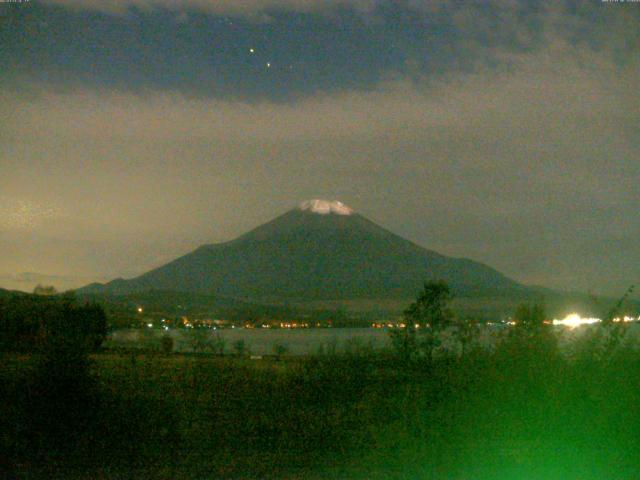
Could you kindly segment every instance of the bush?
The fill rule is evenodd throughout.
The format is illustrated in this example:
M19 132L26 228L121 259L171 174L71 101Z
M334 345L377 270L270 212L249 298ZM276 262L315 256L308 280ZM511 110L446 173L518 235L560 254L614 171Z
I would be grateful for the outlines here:
M191 344L192 350L196 353L202 353L209 352L218 355L222 355L225 353L226 345L226 340L221 336L219 331L206 328L195 328L190 333Z
M280 342L275 342L272 348L273 353L275 354L277 358L279 358L288 353L289 349L287 345Z
M161 340L161 349L163 353L168 354L172 353L174 348L174 340L171 336L167 335L164 335Z
M246 345L245 341L242 339L238 339L240 340L235 341L233 345L234 350L237 355L242 356L246 355L248 351Z

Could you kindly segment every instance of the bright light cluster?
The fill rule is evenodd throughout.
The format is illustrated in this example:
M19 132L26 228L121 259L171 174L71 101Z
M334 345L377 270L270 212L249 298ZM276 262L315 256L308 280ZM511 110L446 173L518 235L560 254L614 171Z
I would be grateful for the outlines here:
M561 320L553 319L553 325L561 325L566 326L573 329L581 325L585 325L597 323L603 321L598 318L582 318L578 313L573 313L568 315L568 316ZM640 321L640 317L637 318L628 316L622 317L615 317L612 321L616 323L622 322L627 323L629 322Z
M578 313L573 313L568 315L568 316L561 320L553 319L553 325L563 325L573 329L581 325L590 324L601 322L601 319L597 318L582 318Z

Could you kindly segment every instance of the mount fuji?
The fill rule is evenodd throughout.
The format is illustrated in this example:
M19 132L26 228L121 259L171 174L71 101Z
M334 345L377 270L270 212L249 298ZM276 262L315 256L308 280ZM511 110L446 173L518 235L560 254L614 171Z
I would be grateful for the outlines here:
M448 257L413 243L379 226L338 201L310 200L229 242L205 245L171 262L129 280L119 279L103 284L92 284L79 290L80 293L101 293L118 295L156 290L204 293L259 302L298 300L340 300L366 298L413 298L426 280L441 279L447 281L454 293L466 295L518 291L527 288L486 265L469 259Z

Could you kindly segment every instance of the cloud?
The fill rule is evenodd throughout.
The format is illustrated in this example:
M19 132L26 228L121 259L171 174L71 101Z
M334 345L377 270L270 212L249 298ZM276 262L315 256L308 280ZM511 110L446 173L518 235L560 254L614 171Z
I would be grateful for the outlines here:
M77 276L51 275L41 274L30 272L15 274L0 274L0 285L4 288L31 292L38 285L49 286L53 286L59 291L64 291L68 289L77 288L86 285L96 279L92 276L87 277ZM103 280L107 281L110 279L106 278Z
M151 243L162 244L161 255L138 262L140 272L201 243L228 240L308 198L338 198L369 218L435 250L484 261L520 280L570 288L621 288L637 274L631 266L640 262L640 251L633 239L640 227L637 210L640 99L636 93L637 64L617 65L610 57L557 42L544 51L511 56L510 68L444 76L421 83L400 78L381 85L376 90L321 94L294 103L248 102L189 97L169 92L134 93L84 88L60 94L44 86L27 94L3 93L0 99L0 112L14 119L2 130L0 192L33 205L56 205L67 217L33 226L33 236L71 240L95 247L65 247L64 240L55 244L64 257L85 251L80 259L102 278L105 266L119 259L122 270ZM12 268L28 262L29 252L13 244ZM18 271L58 271L29 264ZM100 260L90 260L98 249ZM4 236L0 245L12 240Z
M52 33L44 25L32 25L43 36L6 35L24 49L26 62L14 61L17 89L7 80L0 91L0 117L7 118L0 135L0 272L45 272L89 280L135 275L206 243L230 239L309 198L338 198L371 219L423 245L445 253L483 261L519 280L550 286L619 293L638 280L635 268L639 261L637 198L640 104L637 88L639 66L637 5L584 2L571 11L561 3L534 4L526 1L440 2L417 0L404 3L410 19L451 32L424 51L411 42L398 55L408 55L405 68L395 67L381 73L382 81L332 89L320 82L303 97L287 103L270 101L268 97L194 96L190 88L142 87L111 89L86 80L68 84L70 78L93 70L98 59L112 71L121 59L118 38L103 51L119 52L114 57L102 56L88 46L87 62L65 71L69 38L58 37L52 65L36 63L47 54L31 45L45 45ZM272 9L314 13L337 11L337 6L353 6L372 22L384 21L377 7L401 4L382 1L321 1L263 0L257 1L47 0L51 4L123 15L131 5L147 12L159 7L174 11L182 28L193 11L244 16L270 22ZM170 42L144 50L151 65L164 64L161 52ZM182 57L195 46L187 43L164 72L183 68ZM194 72L205 72L195 83L217 73L196 62ZM29 60L45 81L29 81ZM133 77L129 62L120 61L123 78ZM412 66L427 51L427 70ZM142 15L151 31L159 25ZM127 19L110 18L120 29ZM152 79L159 72L139 70ZM170 24L164 38L173 39ZM104 46L98 35L93 44Z
M35 228L45 222L55 220L64 215L56 208L51 206L38 204L37 202L27 201L19 199L4 198L0 197L0 230L6 229L9 230L27 230Z
M615 6L586 2L572 9L564 2L533 3L525 0L476 2L392 1L383 0L359 2L333 0L306 2L288 0L251 2L122 0L94 2L90 1L52 0L84 9L116 9L123 13L131 5L145 6L141 14L107 17L78 14L69 10L50 12L38 2L14 9L16 21L8 22L4 37L7 47L0 56L10 67L0 72L3 89L25 90L33 82L42 82L62 90L90 89L96 85L130 91L157 90L221 98L293 100L320 92L375 89L391 77L422 84L472 72L521 70L527 58L555 58L595 70L601 66L588 64L594 59L622 65L637 63L640 32L636 7L622 4ZM331 18L312 16L270 15L270 25L190 14L194 8L213 13L238 12L261 19L274 4L286 9L335 13ZM357 4L366 19L332 7ZM175 23L170 15L148 15L149 11L162 6L174 11ZM559 47L566 51L560 55L554 51Z
M92 10L115 14L122 14L132 7L146 11L156 8L177 11L198 11L216 14L241 15L247 15L251 16L275 10L283 11L310 12L320 12L343 6L351 7L357 10L368 11L373 9L380 0L45 0L48 4L60 5L77 9Z
M116 15L123 15L133 8L146 13L156 10L172 11L178 13L177 20L180 24L188 19L185 12L194 12L245 17L262 23L273 20L271 13L291 12L313 14L336 13L346 9L360 13L367 21L384 22L384 11L402 12L402 15L393 15L387 20L396 23L408 18L421 20L426 30L434 27L431 20L440 21L461 33L464 38L462 47L476 50L478 46L484 49L507 44L521 48L532 48L540 37L552 33L574 42L583 42L602 48L623 43L632 50L640 35L638 31L638 11L634 2L534 2L527 0L465 0L454 2L435 0L408 0L401 2L390 0L42 0L43 4L68 8L78 11L95 11Z

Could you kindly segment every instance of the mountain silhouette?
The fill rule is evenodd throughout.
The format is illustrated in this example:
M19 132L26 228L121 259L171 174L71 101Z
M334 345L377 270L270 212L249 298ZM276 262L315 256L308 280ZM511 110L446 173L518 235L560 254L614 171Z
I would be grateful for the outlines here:
M118 279L106 284L93 284L81 289L81 293L125 294L150 290L166 290L214 294L226 297L263 301L375 298L406 298L415 296L426 279L444 279L455 293L468 295L518 290L525 288L487 265L467 259L448 257L422 247L391 232L358 214L344 204L335 201L311 200L231 241L202 246L190 253L133 279Z

